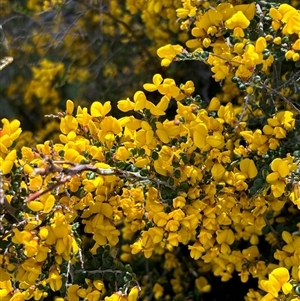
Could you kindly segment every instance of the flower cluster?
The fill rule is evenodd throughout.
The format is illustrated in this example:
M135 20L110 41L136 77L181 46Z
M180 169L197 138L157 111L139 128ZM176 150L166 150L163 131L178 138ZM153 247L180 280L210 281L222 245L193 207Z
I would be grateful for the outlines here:
M270 4L261 4L257 3L234 5L230 3L206 2L187 1L183 1L183 8L177 9L177 15L181 20L181 29L190 30L194 39L186 41L186 46L194 51L192 53L184 52L174 57L174 46L177 50L179 45L160 48L158 52L159 56L164 58L161 63L165 67L167 58L175 60L195 59L203 61L210 65L216 81L234 77L240 85L246 86L255 84L259 87L260 80L252 82L258 76L264 80L275 60L288 60L294 62L299 60L300 40L296 38L300 33L298 23L300 19L300 12L288 4L282 4L275 7ZM253 89L248 92L252 94Z
M85 265L75 224L81 223L83 232L91 238L91 255L97 255L107 245L112 248L122 241L131 241L122 258L129 262L141 252L147 258L172 254L181 245L186 245L192 259L201 260L210 265L212 273L225 281L231 279L234 272L238 272L242 282L247 282L250 275L263 280L268 274L268 263L262 260L258 247L261 236L275 220L265 218L274 211L278 219L288 199L285 194L292 180L288 178L296 171L295 157L288 153L283 157L274 159L274 154L286 145L287 136L299 136L299 127L294 126L298 114L287 111L279 112L264 122L263 131L248 129L247 118L239 122L231 102L224 106L214 97L206 108L198 96L193 96L194 86L191 81L177 86L174 80L155 74L152 82L144 85L146 91L161 94L160 100L156 105L149 101L143 91L137 91L132 99L121 100L118 104L119 110L136 112L141 118L130 116L118 119L108 115L111 109L110 103L94 102L89 108L75 107L71 100L67 101L65 113L60 113L61 144L51 145L49 141L38 145L35 150L24 146L21 150L22 158L12 160L3 156L4 165L12 165L5 173L11 173L11 181L16 177L24 178L20 185L25 193L22 198L27 208L16 217L20 224L25 218L28 222L24 229L14 228L6 239L14 244L8 248L16 256L5 257L6 265L5 275L20 284L17 288L27 294L32 285L45 287L49 285L52 291L59 291L63 285L63 272L69 274L73 266ZM283 238L289 245L275 252L274 257L282 261L290 258L288 268L292 268L293 280L298 281L297 240L283 231ZM75 283L66 290L70 300L81 298L88 300L99 300L102 291L87 282L86 288ZM171 100L177 102L177 113L174 120L162 119ZM6 198L19 209L12 193L13 183L5 182ZM236 246L247 240L250 246L240 249ZM42 264L50 266L44 277L41 268ZM200 285L200 280L195 279L200 291L207 284ZM20 266L17 271L11 266L18 262ZM117 300L118 293L106 300ZM269 292L267 281L261 286ZM63 271L68 261L70 266L67 271ZM10 134L20 131L17 126ZM172 289L176 292L176 286L174 281ZM291 258L292 248L296 253ZM13 288L7 295L14 293ZM117 229L122 224L122 230Z
M45 299L79 301L135 301L140 297L144 299L171 300L201 299L204 294L213 293L214 277L229 284L237 274L241 283L249 283L251 278L257 279L258 285L249 289L245 301L300 300L300 189L300 164L299 55L299 11L287 4L256 3L236 5L228 3L183 0L181 8L173 1L127 1L124 15L116 0L110 2L109 10L92 10L87 15L94 27L102 17L106 24L102 31L108 36L125 34L134 14L141 11L147 37L155 40L162 66L168 67L173 61L200 60L210 65L216 81L224 81L223 92L207 101L197 94L197 85L191 80L181 83L158 72L129 98L118 100L117 107L123 116L112 114L112 102L95 100L86 107L67 99L65 110L49 116L59 120L59 133L55 141L47 140L30 147L23 142L19 120L2 119L3 127L0 132L0 239L0 299L17 301ZM34 76L25 98L29 106L37 97L45 109L50 102L57 106L60 99L57 85L66 81L85 80L90 76L82 67L98 59L94 52L77 60L81 67L73 73L65 70L64 64L43 60L40 67L32 68ZM169 36L164 26L154 31L155 24L167 16L169 31L176 32L180 29L175 23L176 15L181 21L181 29L191 31L193 38L185 44L194 51L189 53L183 46L163 43ZM37 1L27 1L29 11L60 10L67 4L63 1L45 1L43 5ZM68 32L65 36L67 45L74 43L67 55L74 61L83 45ZM105 74L117 75L116 63L105 66ZM80 17L76 22L78 28L85 29L87 25ZM36 37L37 43L47 43L51 35L46 35L40 40ZM90 5L100 5L99 1L90 1ZM47 55L42 46L40 55ZM167 113L173 107L174 115Z

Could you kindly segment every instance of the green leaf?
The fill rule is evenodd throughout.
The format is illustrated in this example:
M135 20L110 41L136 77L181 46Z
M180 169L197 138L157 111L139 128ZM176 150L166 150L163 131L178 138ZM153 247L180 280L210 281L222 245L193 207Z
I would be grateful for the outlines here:
M151 158L154 160L158 160L159 158L159 154L155 151L154 150L151 154Z
M88 180L92 180L96 178L96 173L92 172L87 172L86 176Z

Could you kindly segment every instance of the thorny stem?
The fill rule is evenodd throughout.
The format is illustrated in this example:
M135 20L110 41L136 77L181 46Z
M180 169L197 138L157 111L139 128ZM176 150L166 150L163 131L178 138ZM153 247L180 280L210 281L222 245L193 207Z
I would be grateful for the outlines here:
M60 186L65 184L71 177L80 173L84 171L91 171L103 176L116 175L122 178L135 178L141 180L145 180L153 182L157 185L163 185L169 188L174 188L174 187L163 181L156 179L152 179L147 176L141 176L139 172L133 172L116 169L112 168L108 169L104 169L96 167L90 164L76 164L64 161L52 161L48 159L48 166L44 168L39 168L35 169L35 174L46 175L50 173L59 173L64 175L66 177L63 177L58 181L44 190L35 192L28 197L25 202L29 202L34 200L48 192L52 191L56 188ZM58 166L55 164L68 164L73 166L68 168Z
M3 174L1 169L0 172L0 209L2 214L2 210L7 213L11 216L17 221L19 221L16 216L16 208L13 207L8 201L4 193L3 182ZM1 223L1 221L3 217L1 217L0 221Z
M76 270L75 269L74 274L83 273L92 274L96 274L100 273L101 274L108 273L119 274L124 273L120 270L116 270L108 269L103 270L99 269L95 270L83 270L79 269L81 270Z
M244 100L244 105L242 111L240 115L237 123L234 129L234 131L238 131L237 130L244 117L245 116L248 105L253 97L253 95L247 94L244 98L245 102Z
M300 80L300 70L297 72L286 81L280 86L277 89L279 90L287 86L293 81L298 81ZM296 79L297 76L299 76L299 78Z
M0 71L1 71L6 67L13 62L13 57L4 57L4 58L0 60Z
M285 97L279 92L275 89L264 84L261 84L263 85L258 87L261 89L267 89L272 92L270 93L273 94L274 94L284 101L289 105L296 111L299 113L300 113L300 109L295 106L292 102Z
M264 36L263 23L264 19L264 15L261 8L260 3L256 3L256 8L259 14L260 20L258 24L258 28L259 30L260 36Z
M278 243L278 247L279 245L281 249L282 245L282 244L279 238L280 236L279 234L273 227L269 222L269 220L265 217L267 216L262 217L264 218L264 220L269 228L270 228L271 231L274 235Z

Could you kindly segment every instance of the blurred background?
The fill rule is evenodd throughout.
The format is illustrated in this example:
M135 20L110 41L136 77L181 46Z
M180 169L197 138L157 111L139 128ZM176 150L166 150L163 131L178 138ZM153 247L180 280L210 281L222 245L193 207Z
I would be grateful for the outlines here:
M184 45L188 37L188 33L182 31L176 16L176 8L181 7L181 1L174 0L162 1L125 1L103 0L80 1L72 0L67 1L59 0L46 1L32 0L16 1L0 0L0 38L1 44L0 59L6 56L12 56L14 61L0 72L0 94L1 100L0 117L20 119L23 131L32 131L31 138L38 142L54 138L58 125L56 118L45 118L45 115L55 114L65 109L66 99L72 99L77 105L88 106L94 101L112 101L112 114L120 118L120 114L116 109L117 100L131 98L135 91L142 89L142 83L151 82L154 74L159 72L164 77L173 77L178 85L192 79L196 87L196 93L207 99L214 95L219 85L213 86L209 67L200 62L186 62L174 63L168 68L161 67L159 58L156 53L158 48L169 43ZM169 114L174 116L175 110L170 107ZM151 101L155 102L155 94L151 93Z

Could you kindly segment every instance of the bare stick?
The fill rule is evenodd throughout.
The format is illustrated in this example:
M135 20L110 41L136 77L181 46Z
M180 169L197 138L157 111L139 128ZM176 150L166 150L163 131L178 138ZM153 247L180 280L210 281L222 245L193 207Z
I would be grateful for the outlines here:
M0 71L1 71L6 67L13 62L13 57L4 57L4 58L0 60Z

